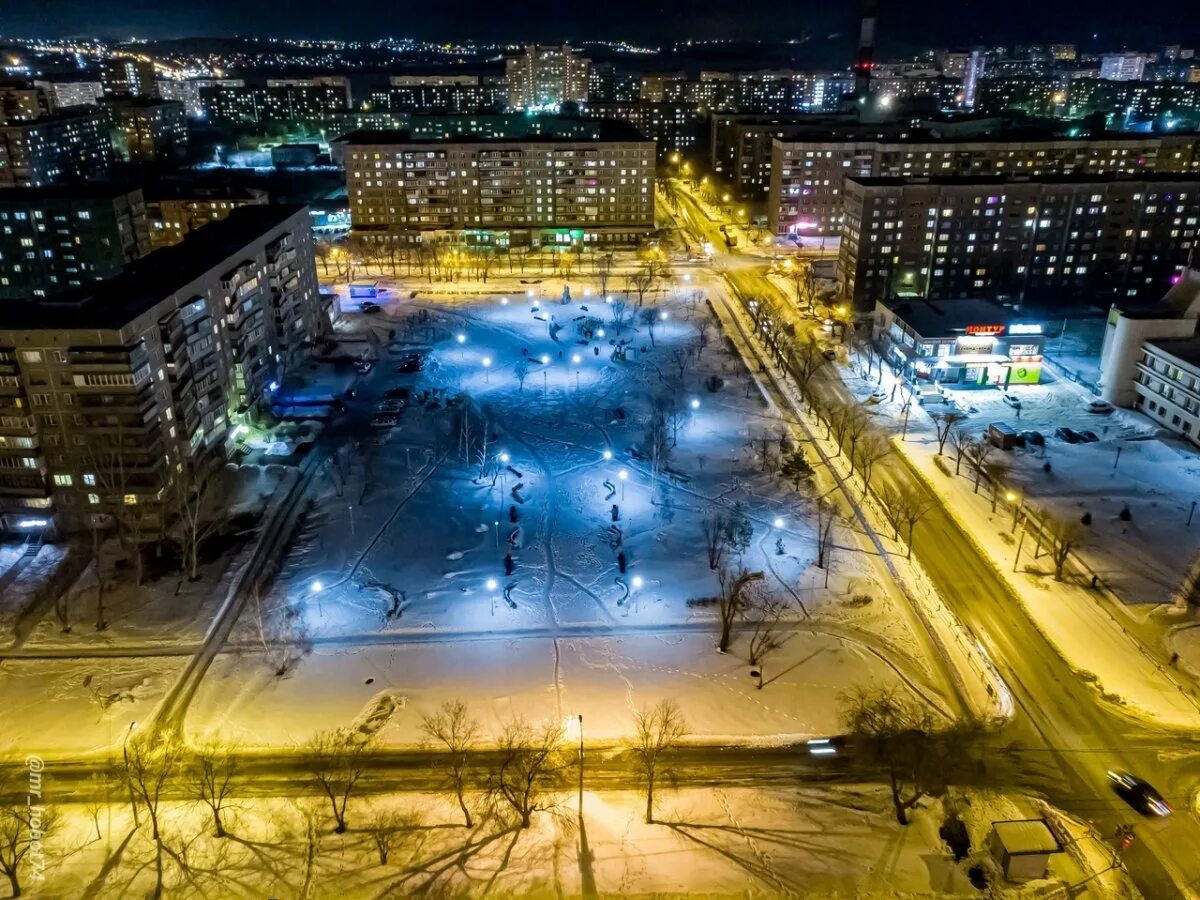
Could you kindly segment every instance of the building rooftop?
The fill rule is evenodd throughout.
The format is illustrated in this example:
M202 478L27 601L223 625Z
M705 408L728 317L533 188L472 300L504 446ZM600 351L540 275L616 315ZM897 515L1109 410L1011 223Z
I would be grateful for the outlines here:
M122 273L110 279L39 302L8 302L0 305L0 330L119 329L156 304L241 252L246 245L306 207L298 205L277 204L243 206L232 211L228 217L194 231L178 244L158 250L129 265Z
M1038 854L1049 854L1063 851L1062 845L1043 819L994 821L993 829L1007 851L1011 855Z
M1002 325L1014 321L1024 321L1029 318L1021 316L1012 308L991 300L980 298L966 298L942 300L928 300L917 298L898 298L879 302L893 312L922 337L934 337L965 333L968 327L974 325Z
M1164 353L1192 366L1200 367L1200 339L1194 338L1148 340L1147 344L1156 348Z
M542 119L539 124L544 129L541 133L533 132L507 137L494 137L472 133L471 120L478 122L487 117L465 115L460 117L433 117L438 118L462 118L464 131L449 137L429 136L414 136L408 129L383 130L361 129L350 132L338 138L337 142L352 146L403 145L408 144L421 145L443 143L573 143L588 141L625 142L652 142L631 124L622 120L604 119ZM567 133L561 135L550 133L560 124Z
M32 120L10 122L6 124L0 124L0 130L7 129L24 129L41 127L45 125L90 118L99 118L100 112L99 107L88 105L66 107L54 112Z
M939 186L1000 186L1029 183L1036 184L1061 184L1134 183L1169 184L1182 183L1190 185L1200 185L1200 174L1146 171L1137 173L1089 174L1061 174L1027 175L1021 174L954 176L912 176L845 176L845 180L867 187Z
M25 206L47 201L81 201L113 199L141 189L134 185L124 185L111 182L90 181L37 187L24 187L8 188L0 191L0 206Z

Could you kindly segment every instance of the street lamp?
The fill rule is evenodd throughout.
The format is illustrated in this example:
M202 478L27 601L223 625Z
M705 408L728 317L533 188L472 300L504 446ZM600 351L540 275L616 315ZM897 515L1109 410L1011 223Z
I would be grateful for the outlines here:
M507 465L510 460L510 455L506 452L501 452L498 457L501 463Z
M321 593L324 589L323 583L319 580L313 580L310 586L311 593L316 594Z
M1010 490L1005 493L1005 498L1013 507L1013 519L1010 533L1015 530L1023 504L1023 494Z
M690 405L693 410L698 410L700 407L700 403L699 399L694 398L690 401Z
M641 576L635 575L632 579L631 583L634 590L639 589L644 586L644 581Z
M482 364L485 370L485 383L487 383L489 378L490 370L492 363L492 358L484 356L482 360Z
M621 483L621 497L623 503L625 499L625 483L628 479L628 471L622 468L618 473L618 478Z
M776 517L773 521L773 527L777 529L782 529L785 525L785 520L781 517Z
M612 451L609 449L605 449L602 454L603 459L607 461L611 460L613 457Z

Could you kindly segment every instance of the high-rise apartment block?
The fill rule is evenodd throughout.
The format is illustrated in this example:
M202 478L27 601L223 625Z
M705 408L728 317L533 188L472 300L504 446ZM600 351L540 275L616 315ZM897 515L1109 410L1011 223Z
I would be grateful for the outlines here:
M506 76L509 92L509 106L518 109L556 108L564 102L586 103L589 91L589 60L579 55L568 46L528 45L520 56L506 58Z
M179 245L154 252L114 278L50 302L0 304L0 526L11 528L31 518L42 519L61 534L119 521L134 538L150 539L163 531L175 509L174 492L191 467L220 462L230 450L235 423L269 404L274 381L303 359L320 328L320 309L307 208L292 206L252 206L194 233Z
M1056 304L1119 298L1158 299L1188 262L1200 233L1200 177L1160 173L1151 175L1057 175L919 179L855 177L845 179L845 223L839 259L839 279L845 292L861 309L898 294L937 299L972 296Z
M104 107L109 118L118 151L128 161L138 163L152 163L184 156L188 139L187 114L181 101L143 98L116 98L107 102Z
M235 209L247 205L260 205L268 202L268 194L261 189L220 186L174 184L156 186L147 189L145 202L147 227L151 249L155 249L179 243L190 233L204 226L225 218Z
M77 77L68 79L47 78L34 80L34 84L44 92L48 99L51 111L57 111L64 108L85 105L97 105L104 95L103 85L100 81L82 80Z
M258 124L270 122L319 122L349 111L347 88L339 83L301 83L282 83L277 85L217 84L200 88L200 103L204 117L217 121L236 124Z
M1144 54L1133 53L1108 54L1102 57L1099 74L1101 79L1116 81L1137 81L1142 79L1145 71L1146 59Z
M149 59L137 57L108 57L101 61L101 81L106 96L123 95L150 97L156 96L156 75L153 63Z
M111 164L112 152L109 132L100 110L90 107L75 107L33 121L0 126L0 187L42 186L71 180L92 178L104 174Z
M1200 139L1194 136L1137 136L1096 139L1006 139L999 137L977 140L890 139L886 140L798 139L774 140L772 151L768 217L776 234L838 235L842 227L842 179L849 177L920 177L1077 174L1088 175L1153 172L1200 172Z
M115 276L129 263L150 251L145 208L141 190L83 184L66 187L23 188L0 191L0 300L43 298Z
M548 134L503 138L450 137L444 140L424 140L405 132L354 132L341 139L353 228L356 233L403 235L412 240L461 240L467 235L503 244L634 243L654 227L655 145L626 123L576 119L573 124L591 131L591 136L558 137Z

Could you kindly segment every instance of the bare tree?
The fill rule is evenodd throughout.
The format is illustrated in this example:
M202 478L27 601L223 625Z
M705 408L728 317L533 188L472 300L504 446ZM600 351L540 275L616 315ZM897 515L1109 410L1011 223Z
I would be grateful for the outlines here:
M837 515L835 504L826 497L820 497L815 504L815 510L817 514L817 564L819 568L826 569L830 561L832 542Z
M943 793L966 756L962 742L965 732L954 728L936 734L937 721L927 705L908 696L895 687L861 686L842 696L842 719L847 732L852 735L866 760L885 768L889 776L890 792L897 821L902 825L908 825L908 812L926 795Z
M645 822L649 824L654 822L654 793L659 778L664 774L661 769L663 757L676 748L681 740L687 733L687 725L676 703L672 700L663 700L653 707L643 706L635 714L635 735L631 750L637 773L646 785L646 799Z
M751 605L749 612L752 625L748 645L748 661L753 666L761 666L765 658L781 646L780 626L783 614L786 610L786 603L778 598L761 592ZM759 685L761 689L761 676Z
M1066 565L1072 552L1079 545L1083 532L1080 523L1074 520L1047 516L1041 523L1049 539L1049 552L1054 565L1056 581L1062 581Z
M240 779L238 759L231 744L214 738L205 741L197 747L187 774L188 784L194 799L207 806L213 817L214 833L217 838L224 838L227 833L222 815L233 791Z
M708 562L710 570L716 571L720 568L728 545L730 534L727 517L721 508L713 506L709 508L702 521L702 527L704 535Z
M613 253L608 253L599 257L595 264L595 271L597 278L599 287L599 291L601 298L606 298L608 293L608 283L612 274L615 260Z
M210 493L216 479L211 467L188 457L181 463L182 467L176 485L176 496L180 523L183 531L181 562L181 574L194 581L198 578L199 550L202 542L216 526L219 520L210 502Z
M519 716L503 725L497 743L496 764L489 777L489 797L495 808L512 812L519 816L520 828L529 828L533 813L553 809L552 792L562 784L565 772L570 765L561 752L563 725L550 721L537 730Z
M655 308L641 308L638 314L638 319L641 324L646 327L651 343L652 348L656 346L654 329L661 315L660 311Z
M880 432L872 430L863 435L856 444L852 462L856 465L863 480L864 496L869 490L875 464L888 455L892 449L892 445L886 436Z
M466 778L472 753L479 739L479 726L477 721L471 717L465 704L457 700L444 702L437 713L422 715L422 729L427 739L442 745L447 753L448 781L463 814L465 827L470 828L474 825L469 807L465 801Z
M893 539L899 541L901 528L907 528L907 557L911 559L914 527L934 507L934 500L927 492L903 482L900 486L886 485L877 493L888 522L893 526Z
M275 677L282 679L312 648L311 633L300 607L285 604L269 609L264 606L257 582L251 587L251 596L254 606L254 622L261 647Z
M994 444L987 440L973 440L964 450L975 473L974 482L974 492L977 494L981 478L985 475L989 461L996 450Z
M614 297L611 304L611 320L615 334L619 337L623 330L629 321L629 310L627 301L619 297Z
M957 425L967 419L967 415L957 412L950 411L937 413L932 416L936 431L938 447L938 455L943 454L947 440Z
M530 364L527 358L523 357L514 364L513 370L514 374L518 381L519 390L523 392L524 383L530 372Z
M810 336L791 351L790 359L790 370L802 397L807 400L811 408L813 400L810 386L816 374L829 362L814 337Z
M367 769L367 755L371 745L370 741L347 730L340 729L317 732L301 749L310 780L329 801L336 825L335 832L341 834L347 830L346 809L350 798Z
M961 463L965 455L967 455L969 449L976 441L972 434L966 428L959 428L951 432L950 441L956 455L955 475L960 474Z
M160 824L160 806L163 795L178 776L181 759L181 746L178 740L161 736L156 739L145 736L128 741L125 748L123 775L136 811L138 805L145 809L151 824L152 839L155 845L155 861L156 883L153 895L156 899L163 895L163 860L164 850Z
M690 341L671 349L671 358L677 371L679 383L682 384L688 371L696 361L698 354L695 342Z
M45 844L59 829L60 819L56 809L38 803L32 804L26 794L22 792L12 802L0 802L0 871L9 879L11 896L15 898L22 896L24 887L21 881L21 871L27 867L33 870L34 877L40 884L44 879L44 871L47 864ZM18 795L16 790L6 791L3 796Z
M655 283L656 277L650 269L643 267L626 277L628 290L637 294L639 310L643 307L645 295Z
M763 580L764 575L762 571L751 572L743 568L734 573L731 569L722 569L719 574L718 615L720 628L717 652L726 653L729 647L732 627L735 622L743 617L752 599L747 589L749 585Z
M367 821L366 828L375 848L380 865L388 865L393 854L402 843L404 836L417 826L418 819L410 814L405 814L393 809L385 809L381 808L374 811Z

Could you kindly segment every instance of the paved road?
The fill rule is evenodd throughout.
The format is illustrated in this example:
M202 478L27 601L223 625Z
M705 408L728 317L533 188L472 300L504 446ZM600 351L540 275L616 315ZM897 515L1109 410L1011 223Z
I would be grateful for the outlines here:
M1093 820L1101 834L1112 834L1119 823L1134 824L1138 838L1124 857L1130 873L1147 898L1200 897L1200 823L1188 805L1200 784L1200 736L1163 731L1129 718L1103 703L1092 688L1081 682L1029 618L1004 581L939 503L917 528L912 550L946 603L985 648L1010 687L1018 705L1018 716L1002 733L1011 750L1023 758L1031 771L1045 771L1050 765L1056 774L1043 787L1053 802L1083 818ZM742 254L722 253L718 231L695 202L681 192L680 216L686 226L715 243L714 264L723 267L732 290L747 297L781 293L765 274L765 263ZM1131 811L1108 788L1106 770L1119 767L1145 775L1158 786L1178 810L1166 820L1146 820ZM895 454L876 466L875 486L904 483L924 492L924 484L901 457ZM817 392L854 402L832 366L824 368L815 382ZM814 325L797 317L803 328Z

